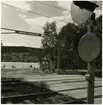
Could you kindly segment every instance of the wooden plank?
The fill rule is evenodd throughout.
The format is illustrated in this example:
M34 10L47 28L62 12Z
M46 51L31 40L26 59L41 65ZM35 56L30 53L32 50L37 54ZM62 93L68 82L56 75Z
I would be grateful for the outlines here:
M72 86L77 85L83 85L83 83L86 87L87 85L87 81L81 82L76 82L76 79L75 82L72 82L68 83L70 82L66 83L54 84L50 84L50 86L59 87L60 86L64 86L62 87L66 86L70 86L74 85ZM96 84L98 83L102 85L102 81L95 81L95 85Z
M79 82L86 82L86 80L84 79L79 78L81 79L70 79L66 80L54 81L46 81L46 84L50 85L53 84L51 85L56 84L61 84L66 83ZM102 81L97 79L96 79L95 81Z
M59 76L58 75L55 75L51 76L26 76L24 79L25 81L32 82L36 81L34 82L39 81L47 81L45 82L50 81L54 81L67 80L76 80L81 79L85 80L85 76L77 75L65 75L67 76L63 75ZM99 81L99 78L94 78L97 80L98 79Z
M34 81L32 82L41 81L55 81L66 80L73 79L71 80L76 79L83 79L82 77L78 77L72 78L74 77L70 77L66 78L68 77L64 78L63 77L61 78L54 78L56 77L49 78L51 77L45 78L46 77L42 78L34 78L30 77L32 78L28 77L23 79L26 81L30 82Z
M78 75L56 75L58 74L54 75L50 74L52 75L48 75L36 76L34 77L33 75L33 78L37 77L35 78L39 79L48 78L73 78L71 79L76 78L80 78L80 77L84 78L84 76Z
M55 81L46 81L46 84L50 84L48 85L55 84L59 84L66 83L79 82L83 82L87 80L83 79L73 79L69 80L71 79L67 80L69 79L65 80Z
M67 80L71 79L84 78L83 76L75 75L71 76L71 75L66 76L68 75L65 76L63 75L57 76L59 75L52 75L52 73L50 77L50 75L46 76L42 75L43 76L39 75L35 76L37 75L26 75L22 74L18 73L20 74L16 73L18 74L12 73L12 76L10 72L10 74L7 74L6 77L20 78L24 78L25 81L30 81L28 82L33 81L42 81L43 79L46 80L56 80L69 79Z
M85 82L75 83L77 82L73 83L75 82L71 83L66 84L68 83L64 84L66 83L61 84L49 85L50 89L56 91L67 89L73 89L84 88L85 87L86 88L87 87L87 83ZM100 81L96 81L95 84L95 86L102 86L102 82Z
M72 79L73 80L74 79L78 80L76 79L80 79L80 78L85 80L85 76L79 75L60 75L54 74L56 75L52 74L45 75L41 74L43 75L38 74L40 75L35 75L35 72L34 74L30 74L29 76L29 74L17 73L12 73L4 75L7 77L21 78L22 78L26 81L31 82L44 81L54 81L58 80L59 81L63 79L67 80ZM96 79L98 79L97 76Z
M81 89L83 90L79 89L81 90L74 90L70 91L58 92L60 93L68 95L73 97L77 99L83 98L87 97L87 89ZM102 87L98 87L100 88L95 88L95 96L103 94L102 93Z

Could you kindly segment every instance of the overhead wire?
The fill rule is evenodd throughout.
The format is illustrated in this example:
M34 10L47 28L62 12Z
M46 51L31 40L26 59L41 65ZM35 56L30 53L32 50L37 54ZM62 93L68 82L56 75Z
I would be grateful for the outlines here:
M43 14L31 11L27 10L22 8L16 7L15 6L3 3L2 4L4 5L15 8L26 11L27 12L38 15L48 18L52 18L51 17ZM65 23L69 23L68 22L56 19L52 19L54 20Z
M38 36L42 37L44 35L40 33L29 32L27 31L23 31L15 29L5 28L0 28L4 30L15 31L13 32L7 32L9 33L5 32L1 33L2 34L20 34L32 36Z
M11 32L5 33L7 32L0 33L3 34L19 34L32 36L36 36L43 37L44 34L40 33L31 32L20 30L7 28L0 28L4 30L14 31L15 32ZM73 33L68 33L68 34L72 35L76 35Z
M15 34L15 32L3 32L0 34Z
M52 18L48 16L45 16L46 15L40 14L40 13L36 13L37 12L29 11L22 8L16 7L12 5L6 4L5 3L1 3L8 6L7 6L14 7L14 8L20 9L20 10L23 10L34 14L33 14L40 15L44 17L47 17L47 18ZM60 21L60 22L68 23L69 22L61 21L61 20L57 20L56 18L55 20ZM38 2L47 5L47 3L43 3L38 1L35 1L35 2ZM56 6L48 5L48 6L56 7ZM7 28L2 28L2 29L7 29L8 30ZM15 30L15 29L10 29L10 30ZM57 7L59 9L62 9L62 8L59 8ZM36 33L36 34L40 34L40 33ZM30 33L33 33L33 32L30 32ZM41 35L43 35L42 33ZM68 12L70 12L68 11ZM20 30L19 31L20 31ZM26 32L26 31L25 31ZM35 34L35 33L34 33ZM71 33L70 33L71 34ZM34 35L33 36L34 36Z
M67 10L69 9L67 9L63 8L51 5L52 4L48 4L40 1L33 1L41 4L42 4L53 7L54 8L66 11L71 12Z

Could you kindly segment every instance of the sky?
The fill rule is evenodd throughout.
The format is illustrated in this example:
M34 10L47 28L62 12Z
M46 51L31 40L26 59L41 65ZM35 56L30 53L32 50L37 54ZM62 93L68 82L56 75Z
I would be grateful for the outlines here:
M3 0L1 6L1 27L3 28L7 28L20 30L32 32L39 33L43 33L43 29L42 28L45 24L47 22L51 22L55 20L57 24L57 32L59 32L61 28L69 22L73 23L71 16L70 10L71 12L71 7L72 1L22 1L15 1L9 0L11 1L5 1ZM3 45L8 46L21 46L34 47L39 48L42 46L41 43L41 37L34 36L30 36L18 34L2 34L1 39L3 43ZM99 1L96 3L100 6L99 8L95 10L96 16L97 17L102 13L101 8L102 3ZM41 14L47 16L51 17L49 18L45 17L37 14ZM19 8L23 8L22 9L18 9L13 7L14 6ZM3 30L1 30L1 32L6 32ZM31 14L30 10L31 11L33 12ZM61 21L56 21L56 20L60 20ZM10 5L12 6L7 6ZM28 10L26 11L23 10ZM50 6L51 5L53 6ZM54 6L56 7L53 7ZM60 9L61 8L63 9Z

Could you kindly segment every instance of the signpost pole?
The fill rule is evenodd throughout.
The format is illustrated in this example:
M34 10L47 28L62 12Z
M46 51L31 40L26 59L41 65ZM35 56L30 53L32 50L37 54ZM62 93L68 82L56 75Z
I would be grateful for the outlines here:
M87 99L87 103L90 104L94 104L94 74L95 76L94 72L95 73L93 68L93 64L88 62L88 72L89 76L88 83L88 89L87 94L88 92Z
M87 92L88 90L87 95L88 93L87 98L87 103L90 104L94 104L94 82L95 72L93 66L93 62L91 63L92 62L88 62L88 72L89 76L88 83L88 88ZM89 25L91 27L88 28L88 32L92 32L90 33L94 32L95 22L95 13L93 13L91 17Z

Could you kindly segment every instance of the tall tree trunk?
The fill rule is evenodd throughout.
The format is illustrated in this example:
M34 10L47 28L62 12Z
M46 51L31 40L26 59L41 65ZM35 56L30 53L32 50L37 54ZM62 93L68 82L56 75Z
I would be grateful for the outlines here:
M58 74L60 74L60 46L58 46Z

